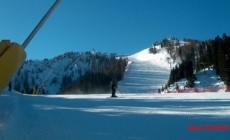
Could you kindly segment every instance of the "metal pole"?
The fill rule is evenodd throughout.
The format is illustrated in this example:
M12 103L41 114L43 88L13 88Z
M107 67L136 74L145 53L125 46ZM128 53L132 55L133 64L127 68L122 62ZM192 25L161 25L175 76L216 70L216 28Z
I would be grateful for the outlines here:
M54 4L52 6L47 12L37 25L30 34L27 38L23 43L22 46L24 50L30 42L42 26L54 10L58 5L59 4L61 0L56 0Z

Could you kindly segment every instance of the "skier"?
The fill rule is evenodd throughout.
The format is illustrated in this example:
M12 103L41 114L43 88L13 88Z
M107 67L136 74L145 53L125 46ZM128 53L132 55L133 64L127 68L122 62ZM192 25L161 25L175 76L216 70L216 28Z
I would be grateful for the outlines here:
M158 93L160 94L161 93L161 89L158 89Z
M8 91L12 91L12 82L10 80L8 87Z
M117 97L115 94L117 85L116 84L114 79L113 78L110 84L110 88L111 86L112 93L111 97Z
M33 89L33 94L38 94L38 86L37 83Z
M41 89L43 95L45 95L45 89L46 88L42 87L42 91Z

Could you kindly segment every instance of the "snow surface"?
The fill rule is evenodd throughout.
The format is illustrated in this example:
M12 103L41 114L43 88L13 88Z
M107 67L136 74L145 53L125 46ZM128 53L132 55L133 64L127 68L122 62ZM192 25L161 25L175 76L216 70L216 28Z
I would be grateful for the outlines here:
M215 70L212 68L207 68L200 71L195 74L196 79L194 88L191 88L184 91L187 92L200 92L198 91L205 92L203 91L210 92L216 92L221 91L219 92L224 92L226 88L226 86L223 81L221 81L219 76L217 75L216 74L216 70ZM174 92L172 91L176 92L176 90L177 84L179 88L183 90L186 85L186 84L188 80L186 79L182 79L177 82L171 85L168 90L169 91ZM194 91L195 90L197 91Z
M130 64L129 64L123 80L118 83L118 88L120 92L125 93L144 93L155 92L164 85L167 84L169 78L170 70L170 65L168 61L170 60L171 61L170 57L166 50L167 49L161 49L160 46L156 46L157 52L156 54L149 53L149 48L146 49L128 57Z
M202 70L197 73L196 74L197 79L195 83L195 86L198 87L202 87L217 86L223 86L224 84L224 82L220 80L220 77L216 75L216 70L215 70L212 68L208 69L207 67L206 69Z
M165 69L170 69L170 67L169 63L167 59L171 58L169 54L167 52L165 48L161 49L160 46L156 46L157 50L157 54L149 53L149 48L143 50L135 54L128 57L129 59L129 60L133 61L142 62L151 62L153 64Z
M154 93L155 89L160 87L167 82L170 70L169 57L165 50L157 48L158 53L154 55L149 53L147 49L128 57L130 61L123 81L119 82L119 86L118 98L110 98L110 94L69 95L23 95L19 93L5 91L0 98L0 140L92 140L96 139L101 140L150 140L154 139L159 140L182 140L186 139L203 140L230 140L230 92L218 92L212 93L208 92L194 93L181 93L159 94ZM215 72L210 70L205 74L201 72L197 74L198 79L196 83L198 85L204 86L209 84L216 85L216 83L222 83L214 75ZM204 129L196 131L189 131L190 126L202 128L206 126L206 128L221 126L225 126L226 130L210 130Z
M77 140L91 140L95 139L104 140L150 140L154 139L161 140L177 139L214 140L218 139L225 140L229 140L230 136L230 129L210 131L206 130L194 131L187 130L191 126L203 127L201 126L225 126L230 127L230 93L203 93L159 94L118 94L119 98L109 98L109 94L85 95L52 95L42 96L24 95L13 92L5 92L0 98L0 140Z

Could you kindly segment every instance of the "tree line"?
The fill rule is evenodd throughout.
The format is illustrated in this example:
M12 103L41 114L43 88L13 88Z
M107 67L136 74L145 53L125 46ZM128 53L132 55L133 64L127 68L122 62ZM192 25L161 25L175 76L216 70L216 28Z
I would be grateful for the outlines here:
M225 34L224 33L222 37L218 36L214 39L212 39L205 41L190 40L189 43L179 47L176 51L176 55L178 55L182 61L181 64L178 65L171 70L170 76L167 85L168 86L183 78L185 78L188 80L188 84L186 86L190 87L194 87L194 82L196 78L193 73L200 71L201 70L205 70L205 68L213 67L216 71L216 74L220 76L221 80L227 85L230 85L230 36L229 36Z
M90 59L90 63L89 70L84 73L86 74L80 75L80 77L75 81L71 80L71 75L63 77L61 86L61 90L60 94L77 93L98 93L96 92L104 93L108 92L110 89L110 83L111 79L115 79L118 81L122 80L122 79L124 75L127 63L127 59L122 57L118 58L117 58L115 54L109 56L107 55L102 55L96 54L91 56L93 57Z
M27 60L19 70L12 80L12 82L14 89L20 92L28 94L33 94L33 90L37 84L39 89L45 89L46 94L62 94L74 91L70 93L92 93L100 89L101 92L107 92L109 89L109 84L112 77L118 81L122 79L124 74L127 63L127 59L125 58L119 57L115 54L111 54L96 52L91 52L79 53L69 52L62 55L60 55L52 59L36 60Z

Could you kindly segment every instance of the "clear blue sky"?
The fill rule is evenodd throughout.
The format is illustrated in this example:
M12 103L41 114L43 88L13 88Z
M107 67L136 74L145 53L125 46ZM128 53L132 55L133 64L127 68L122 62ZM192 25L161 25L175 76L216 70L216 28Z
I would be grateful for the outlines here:
M94 48L97 51L121 54L132 54L148 47L155 41L161 41L162 39L171 35L181 39L186 38L190 38L203 40L213 38L224 33L230 34L230 0L63 0L26 49L28 59L38 59L51 58L69 51L79 52L90 51ZM54 2L54 0L0 0L0 39L9 39L15 42L22 43L45 13Z

